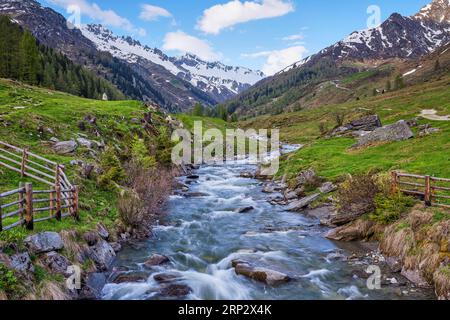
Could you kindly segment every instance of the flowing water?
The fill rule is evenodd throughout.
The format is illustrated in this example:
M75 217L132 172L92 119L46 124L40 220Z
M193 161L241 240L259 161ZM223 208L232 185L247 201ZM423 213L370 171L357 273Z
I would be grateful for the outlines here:
M152 278L155 274L175 271L181 274L181 278L178 282L189 286L193 291L186 299L396 299L401 299L392 286L383 286L382 290L370 291L366 285L366 280L355 277L352 268L348 262L332 258L338 249L334 243L322 237L327 230L319 225L319 221L301 214L284 211L282 206L273 206L267 202L268 195L263 193L261 181L240 177L240 173L244 171L257 170L252 166L236 162L220 166L204 166L194 172L201 177L190 186L190 192L199 192L209 194L204 197L187 198L180 196L172 196L168 204L168 214L154 230L155 236L136 247L128 247L118 254L115 264L116 268L125 268L131 272L142 271L148 272L148 281L139 283L107 284L103 290L103 299L162 299L157 294L160 285ZM264 266L287 274L295 280L288 283L273 287L237 275L231 265L232 260L237 258L248 261L258 266ZM148 270L142 264L155 252L170 257L171 264ZM250 206L254 207L253 211L246 213L235 213L236 209ZM416 298L424 298L420 295Z

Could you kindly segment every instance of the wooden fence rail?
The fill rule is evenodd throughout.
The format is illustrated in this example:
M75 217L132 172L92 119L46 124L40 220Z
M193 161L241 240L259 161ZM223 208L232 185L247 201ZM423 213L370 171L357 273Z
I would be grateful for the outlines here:
M394 171L392 174L392 188L394 192L399 191L406 194L421 197L427 206L437 206L450 209L450 179L444 178L440 178L429 176L425 176L412 174L402 173Z
M33 190L32 183L27 183L17 189L0 194L0 232L8 230L21 225L25 226L29 230L34 229L34 223L55 219L59 221L63 218L71 216L79 220L78 195L78 188L74 187L70 189L63 189L59 186L49 190ZM9 199L10 202L6 202L5 199ZM42 214L48 212L47 216ZM14 217L16 221L13 221Z
M34 222L35 223L52 219L61 220L62 217L72 216L79 219L78 206L79 200L78 187L71 184L64 171L64 166L33 153L26 149L22 149L2 141L0 141L0 165L8 169L18 173L23 177L29 177L46 185L50 186L50 190L33 190L32 184L28 183L15 190L10 191L0 194L0 231L7 230L18 226L23 225L28 229L33 229ZM5 198L18 197L7 204ZM6 209L11 210L11 208L17 209L6 213ZM11 223L5 227L5 220ZM50 213L46 217L42 214L46 212ZM14 218L19 217L17 221L11 222ZM39 198L43 195L47 195L47 198Z

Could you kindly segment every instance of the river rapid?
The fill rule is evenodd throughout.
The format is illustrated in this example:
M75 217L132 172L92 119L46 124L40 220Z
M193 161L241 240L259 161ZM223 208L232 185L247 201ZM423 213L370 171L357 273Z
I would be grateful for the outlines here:
M114 265L114 270L124 270L129 273L138 272L143 273L148 277L145 282L119 283L108 283L102 290L102 299L133 299L137 300L168 299L159 294L161 284L154 280L153 275L175 271L179 276L175 283L186 285L192 290L184 299L231 300L274 299L298 300L323 299L406 299L425 298L424 294L417 292L406 295L398 294L403 290L397 286L382 286L382 290L368 290L365 278L355 275L355 269L363 270L366 266L360 261L349 262L345 257L352 254L347 250L338 248L336 244L324 238L327 229L321 226L318 219L297 213L288 212L281 206L275 206L268 203L269 195L262 192L263 186L260 180L240 177L241 172L255 171L257 167L238 161L222 165L201 167L193 173L200 178L192 180L181 177L180 182L189 184L189 192L204 193L200 197L170 196L167 207L167 214L154 229L154 237L146 241L125 247L118 255ZM273 287L236 274L231 261L238 258L289 275L293 281ZM155 253L170 257L170 264L149 268L145 267L144 262ZM237 214L236 209L253 206L251 212Z

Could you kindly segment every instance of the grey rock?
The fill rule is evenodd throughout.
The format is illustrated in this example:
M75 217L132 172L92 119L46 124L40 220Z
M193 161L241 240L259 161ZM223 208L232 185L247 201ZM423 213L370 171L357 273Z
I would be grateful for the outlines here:
M77 140L78 144L89 149L91 149L93 147L93 143L89 139L83 138L77 138Z
M353 129L351 130L368 131L372 131L382 126L382 125L381 121L378 115L369 115L353 121L349 123L349 126Z
M64 248L64 244L62 239L58 233L54 232L45 232L33 235L27 237L24 242L31 251L38 254L41 253L46 253L52 251L56 251L60 250Z
M30 272L34 273L34 267L28 252L23 252L25 253L20 253L12 255L10 258L10 264L12 268L18 271L23 273Z
M55 137L53 137L48 140L53 143L58 143L59 141L60 140Z
M407 140L414 137L414 135L410 128L405 121L402 120L394 124L379 128L372 132L358 139L358 143L353 146L358 147L365 146L372 143L379 142L400 141Z
M120 251L122 248L121 244L117 242L114 242L110 243L111 246L116 253Z
M69 260L65 257L58 253L54 251L47 253L46 256L45 261L47 265L53 272L64 275L68 276L70 275L68 272L68 268L71 264Z
M331 182L325 182L319 189L320 192L324 194L326 194L334 191L338 188Z
M111 246L110 244L103 240L100 240L96 245L90 248L89 253L90 258L92 259L101 270L107 270L110 266L115 258L116 254L114 250Z
M416 270L406 270L404 267L401 272L401 276L402 275L410 281L419 287L424 288L429 288L430 286L428 283L420 273L420 271Z
M86 290L87 288L89 293L90 292L92 296L91 298L97 299L101 297L101 294L102 290L106 284L107 283L107 279L105 273L101 272L103 273L92 273L88 275L86 282ZM88 298L90 297L85 297Z
M186 198L190 198L205 197L209 196L209 194L201 192L187 192L189 193L185 193L184 195Z
M108 231L105 226L102 223L98 223L97 226L97 231L99 236L105 240L109 240L108 239L110 235Z
M302 171L296 178L298 184L301 185L303 185L311 181L315 180L317 176L316 175L315 171L313 169L310 169Z
M320 194L317 193L307 197L291 202L286 209L288 211L293 211L298 212L303 210L307 207L313 202L317 199L319 198Z
M75 141L71 140L72 141L64 141L55 143L53 147L54 151L59 154L68 154L72 153L77 149L78 145Z

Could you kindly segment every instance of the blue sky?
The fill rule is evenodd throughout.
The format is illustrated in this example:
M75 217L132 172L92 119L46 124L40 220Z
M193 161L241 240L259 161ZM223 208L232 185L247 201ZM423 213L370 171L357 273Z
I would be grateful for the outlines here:
M345 0L341 1L319 0L143 0L112 1L102 0L40 0L44 6L49 6L68 17L73 16L65 11L70 6L76 5L81 10L81 24L96 22L104 24L119 35L129 35L152 47L162 48L169 55L178 55L185 52L191 52L209 60L219 60L227 64L244 66L272 73L289 63L299 60L332 44L354 31L367 28L367 22L370 15L366 12L371 5L379 6L382 21L395 11L405 15L413 15L432 0Z

